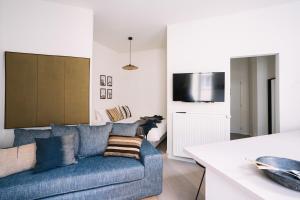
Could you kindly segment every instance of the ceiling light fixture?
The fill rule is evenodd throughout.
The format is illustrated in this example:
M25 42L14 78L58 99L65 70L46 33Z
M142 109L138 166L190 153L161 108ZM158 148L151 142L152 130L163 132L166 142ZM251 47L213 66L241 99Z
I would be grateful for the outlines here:
M124 70L137 70L138 68L138 67L131 64L131 42L133 39L133 37L128 37L128 39L130 43L130 60L129 64L122 67Z

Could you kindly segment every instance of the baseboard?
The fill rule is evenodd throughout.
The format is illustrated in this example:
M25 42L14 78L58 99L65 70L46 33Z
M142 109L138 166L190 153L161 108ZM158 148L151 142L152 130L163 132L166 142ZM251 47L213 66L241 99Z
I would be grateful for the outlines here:
M230 130L230 134L231 133L241 134L241 131L239 130Z
M251 134L250 133L236 132L232 132L231 130L231 133L236 134L246 135L250 135L251 137Z

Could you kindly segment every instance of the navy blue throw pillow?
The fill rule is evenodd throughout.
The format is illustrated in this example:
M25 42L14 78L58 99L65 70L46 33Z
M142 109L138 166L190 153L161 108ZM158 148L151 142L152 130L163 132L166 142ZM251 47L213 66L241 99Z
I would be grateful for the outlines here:
M40 172L45 171L59 167L68 165L76 163L76 160L74 154L74 135L64 135L66 136L57 137L41 138L37 138L35 139L36 143L36 165L34 169L34 172Z
M99 126L79 125L78 127L80 135L80 142L78 156L80 158L82 158L95 155L100 155L104 153L106 149L108 143L109 133L110 133L112 128L112 124L110 123L105 124L107 125Z

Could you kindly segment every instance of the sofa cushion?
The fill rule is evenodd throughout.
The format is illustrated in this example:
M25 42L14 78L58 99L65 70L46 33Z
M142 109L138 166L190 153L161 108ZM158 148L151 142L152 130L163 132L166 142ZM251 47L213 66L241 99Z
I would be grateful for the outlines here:
M0 149L0 178L3 177L16 173L31 169L35 166L36 162L36 146L35 142L30 144L4 149Z
M51 130L49 129L42 130L38 129L15 129L14 132L15 135L13 147L18 146L34 143L36 141L33 139L38 138L46 138L50 137L51 133Z
M113 135L128 136L135 136L136 134L137 129L139 126L139 122L134 122L136 123L113 123L111 134Z
M64 136L56 136L48 138L37 138L35 139L36 143L36 165L34 169L35 172L40 172L49 170L58 167L60 167L77 163L75 159L74 152L74 135L66 135Z
M79 160L77 165L71 165L36 174L32 173L32 171L28 171L5 177L0 179L0 199L6 199L15 200L20 199L24 200L29 199L34 199L50 197L56 195L64 194L76 191L90 189L110 185L140 180L144 178L144 165L139 161L134 159L118 157L109 157L95 156Z
M70 135L70 134L74 135L74 145L75 157L78 153L79 147L79 131L77 126L73 126L55 125L51 125L52 131L53 136L59 136Z
M109 132L110 134L112 128L112 124L108 122L108 124L102 126L98 126L80 125L78 126L80 138L79 147L78 158L82 158L95 155L99 155L103 154L106 148L108 142Z
M112 122L120 121L120 120L124 119L121 113L120 114L120 110L116 107L109 109L106 110L108 116Z

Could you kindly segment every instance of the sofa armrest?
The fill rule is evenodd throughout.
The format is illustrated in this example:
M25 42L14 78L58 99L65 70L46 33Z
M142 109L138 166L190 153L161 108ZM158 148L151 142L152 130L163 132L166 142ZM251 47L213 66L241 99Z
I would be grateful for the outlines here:
M158 175L162 174L163 164L163 159L162 155L151 143L144 139L142 144L140 153L141 159L141 161L145 167L145 176L147 176L152 173L158 173Z
M163 157L161 153L150 143L146 140L144 138L141 149L140 153L141 157L141 161L143 164L145 168L145 178L153 184L156 184L158 191L161 190L162 186L163 163Z
M160 160L161 158L162 160L162 156L160 152L148 141L144 139L142 143L141 149L140 152L141 160L144 165L145 165L145 162L147 162L147 159L151 159L151 158L155 159L155 157L157 157L156 159Z

